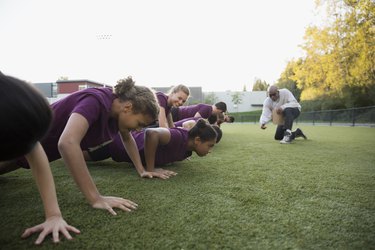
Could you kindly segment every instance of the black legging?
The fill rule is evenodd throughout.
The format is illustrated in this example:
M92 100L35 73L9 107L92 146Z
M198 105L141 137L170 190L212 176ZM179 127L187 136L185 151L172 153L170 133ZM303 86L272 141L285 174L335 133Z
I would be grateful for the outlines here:
M285 130L289 129L290 130L291 130L293 125L293 121L300 115L300 112L298 108L285 108L283 111L284 121L284 125L278 125L276 131L275 136L275 140L279 140L283 139ZM295 132L292 132L292 138L290 139L294 139L295 137Z

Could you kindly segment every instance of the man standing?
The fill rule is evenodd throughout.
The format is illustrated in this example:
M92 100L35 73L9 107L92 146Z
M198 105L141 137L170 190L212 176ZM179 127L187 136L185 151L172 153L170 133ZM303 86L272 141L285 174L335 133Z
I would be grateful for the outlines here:
M275 135L275 140L281 140L280 143L284 144L288 144L293 140L298 137L302 137L307 140L301 129L297 128L296 131L292 132L293 121L298 117L300 113L301 107L291 92L287 89L278 89L277 86L270 86L268 90L268 96L265 100L263 104L263 109L262 114L260 118L261 129L266 129L266 123L270 121L272 117L277 115L282 116L283 122L278 124Z

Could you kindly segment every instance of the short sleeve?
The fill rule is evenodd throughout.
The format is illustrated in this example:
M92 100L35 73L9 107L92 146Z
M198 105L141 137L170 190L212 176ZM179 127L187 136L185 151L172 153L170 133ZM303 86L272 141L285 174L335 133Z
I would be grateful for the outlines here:
M90 127L95 121L99 119L101 112L102 106L98 99L91 95L88 95L83 98L78 102L74 108L71 113L76 113L80 114L84 117L85 117L88 122Z

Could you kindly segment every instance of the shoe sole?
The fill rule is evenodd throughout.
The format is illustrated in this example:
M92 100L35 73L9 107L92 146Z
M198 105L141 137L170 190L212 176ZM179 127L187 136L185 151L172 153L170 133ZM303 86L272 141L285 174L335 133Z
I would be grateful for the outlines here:
M280 141L280 144L290 144L292 142Z

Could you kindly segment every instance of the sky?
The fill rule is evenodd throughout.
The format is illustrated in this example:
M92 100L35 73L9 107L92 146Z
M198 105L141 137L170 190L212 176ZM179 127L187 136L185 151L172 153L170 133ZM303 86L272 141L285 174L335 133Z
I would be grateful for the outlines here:
M0 0L0 71L32 83L54 82L61 77L66 77L70 80L86 79L91 81L113 85L121 78L132 76L138 85L153 87L167 87L179 84L184 84L191 87L201 86L203 91L243 91L244 85L249 92L256 78L271 84L275 83L291 59L303 56L302 46L305 29L318 21L314 0L163 0L63 0Z

